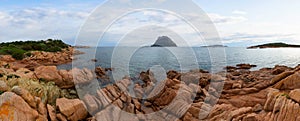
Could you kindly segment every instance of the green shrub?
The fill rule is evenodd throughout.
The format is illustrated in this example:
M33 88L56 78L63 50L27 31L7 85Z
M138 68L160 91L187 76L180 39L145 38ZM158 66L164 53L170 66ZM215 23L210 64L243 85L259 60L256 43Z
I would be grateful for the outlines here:
M4 43L0 43L0 54L5 55L12 55L12 57L18 60L20 60L24 58L24 57L28 57L31 56L30 50L31 51L38 51L55 52L62 51L62 49L68 48L70 45L65 44L62 40L57 40L49 39L45 41L44 40L36 41L26 41L24 42L20 41Z
M25 55L26 57L30 57L32 55L31 52L26 52Z
M22 60L24 57L24 55L25 51L23 50L15 50L17 51L13 51L11 55L12 55L12 57L18 60Z
M46 51L51 52L57 52L61 51L61 48L57 47L53 47L46 49Z

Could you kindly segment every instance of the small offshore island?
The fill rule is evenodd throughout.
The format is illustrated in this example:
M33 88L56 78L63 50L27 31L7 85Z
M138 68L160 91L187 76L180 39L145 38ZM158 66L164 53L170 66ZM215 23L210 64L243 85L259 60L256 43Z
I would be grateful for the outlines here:
M267 43L269 44L265 44L253 46L247 47L247 49L255 49L260 48L258 49L269 48L300 48L300 45L294 45L283 43Z
M233 120L252 121L277 120L282 121L299 120L300 105L300 85L299 80L300 76L300 65L293 67L282 66L278 65L272 68L264 68L253 71L249 70L257 65L248 64L239 64L235 66L230 66L224 67L224 71L216 73L210 73L204 70L191 70L188 72L179 72L172 70L168 70L166 79L162 80L156 80L152 72L148 70L137 75L137 78L132 78L125 75L123 79L115 82L111 82L108 73L111 69L99 67L92 69L82 69L74 68L70 70L58 70L56 65L71 62L75 53L74 47L68 45L59 40L48 40L44 41L14 42L0 44L0 116L1 120L47 121L65 121L69 120L74 121L94 121L98 120L105 121L116 119L129 120L131 121L162 120L194 121L198 120L211 121L225 120L229 121ZM78 93L77 86L84 88L89 88L96 84L91 82L97 78L99 85L105 85L105 87L95 90L95 93ZM149 115L133 116L126 117L120 112L123 111L134 114L148 114L160 111L156 116ZM165 37L161 37L155 46L168 46L159 41L164 40L170 41ZM143 99L145 95L155 95L151 98ZM135 97L133 97L129 94L129 90L133 90Z
M154 44L150 46L153 47L177 47L177 45L171 40L173 39L171 39L167 36L160 36L162 37L158 37L158 38Z

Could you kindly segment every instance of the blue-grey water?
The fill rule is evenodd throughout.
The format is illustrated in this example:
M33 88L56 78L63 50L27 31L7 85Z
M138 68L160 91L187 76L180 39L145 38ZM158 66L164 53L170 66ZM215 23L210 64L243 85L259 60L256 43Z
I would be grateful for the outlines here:
M63 69L71 69L73 64L73 67L77 67L82 68L86 67L91 69L94 67L99 66L107 68L113 68L120 71L129 71L130 74L136 74L142 71L145 71L152 67L159 67L165 71L172 70L182 70L186 71L198 68L211 71L220 71L223 67L228 65L233 66L237 64L244 63L248 63L258 65L254 70L259 69L265 67L273 67L276 65L284 65L292 67L297 66L300 62L300 49L296 48L279 48L257 49L250 49L234 47L226 47L228 48L217 47L203 48L205 47L193 48L178 47L165 48L145 47L141 48L125 47L113 48L115 47L99 47L97 48L81 48L77 50L84 52L85 54L80 55L76 55L75 60L71 63L58 66L58 68ZM96 57L97 62L90 61Z

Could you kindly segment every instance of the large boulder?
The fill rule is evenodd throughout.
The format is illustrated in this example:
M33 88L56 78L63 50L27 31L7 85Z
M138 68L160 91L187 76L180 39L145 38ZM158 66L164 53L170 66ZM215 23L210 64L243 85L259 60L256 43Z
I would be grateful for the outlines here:
M287 77L282 80L275 85L275 88L278 89L284 89L282 90L287 89L299 89L300 87L300 71L295 73L294 74Z
M289 99L288 95L283 92L279 92L279 90L275 90L269 92L267 100L264 107L265 112L269 113L267 114L269 115L265 115L259 120L280 121L298 121L300 118L299 114L300 108L298 103L296 103L290 99Z
M294 89L296 90L292 90L289 94L289 97L298 103L300 103L300 89Z
M17 61L10 55L1 55L0 57L0 61L8 62L12 62Z
M30 107L23 98L11 92L6 92L0 96L0 119L4 121L17 121L21 120L26 121L30 121L43 120L42 116L35 110Z
M290 68L286 66L284 66L276 65L275 68L273 68L271 73L274 75L276 75L281 74L281 73L286 71L289 70L290 70Z
M59 74L56 66L39 66L41 67L37 67L35 70L35 72L36 76L40 79L43 79L49 81L53 81L57 84L61 82L59 81L62 81L62 78L60 74Z
M36 78L33 72L30 70L26 68L20 68L14 73L17 75L21 77L21 78L32 79Z
M56 100L56 106L59 110L68 120L75 121L81 120L85 119L88 115L88 113L85 107L83 102L81 100L77 99L71 99L61 98Z
M41 67L37 67L34 72L38 79L41 79L45 81L52 81L61 88L70 88L74 87L74 83L72 77L72 72L70 72L63 70L58 71L56 66L39 66Z

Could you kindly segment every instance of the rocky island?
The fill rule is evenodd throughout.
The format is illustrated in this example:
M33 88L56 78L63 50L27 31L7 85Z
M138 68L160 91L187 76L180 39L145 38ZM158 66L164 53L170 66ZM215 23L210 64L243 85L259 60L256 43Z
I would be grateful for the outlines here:
M255 49L260 48L258 49L269 48L300 48L300 45L295 45L283 43L267 43L269 44L265 44L253 46L247 47L247 49Z
M160 36L162 37L158 37L158 38L154 44L150 46L153 47L177 47L177 46L169 37L165 36Z
M68 46L60 51L55 52L33 51L30 57L24 56L22 60L15 59L9 55L0 56L0 119L5 121L10 120L16 121L20 120L31 121L76 121L80 120L87 121L97 121L126 120L134 121L163 120L172 121L176 120L181 121L195 121L199 120L208 121L217 121L221 120L230 121L295 121L300 120L299 111L300 113L300 85L299 80L300 70L300 66L292 67L282 66L278 65L272 68L263 68L259 70L251 71L250 69L257 66L250 64L239 64L235 66L230 66L224 67L224 71L216 73L210 73L204 70L192 70L188 72L179 72L171 70L166 73L167 78L163 80L155 80L153 73L149 70L138 74L137 78L132 78L124 75L124 79L111 82L108 72L113 70L98 67L93 70L89 69L82 69L74 68L70 70L58 70L55 65L42 65L45 62L57 64L52 58L56 58L69 61L72 48ZM97 88L95 92L79 93L80 89L95 86L94 79L98 79L99 86L105 81L105 86L101 88ZM15 62L23 64L27 66L15 66ZM28 62L32 62L38 64L32 67ZM128 116L121 112L126 112L129 114L139 114ZM82 87L76 89L76 85ZM15 49L21 46L14 46ZM150 115L155 112L157 115Z

